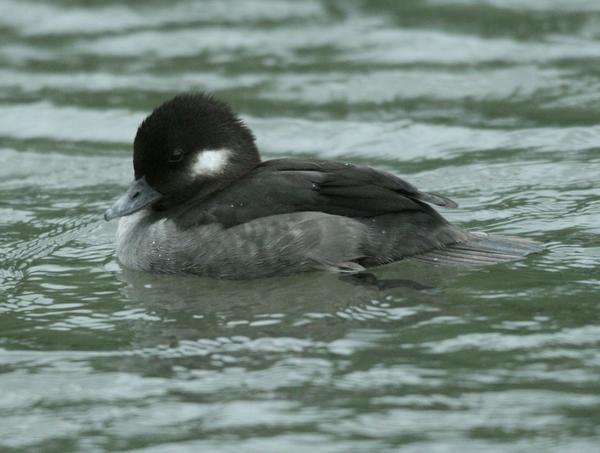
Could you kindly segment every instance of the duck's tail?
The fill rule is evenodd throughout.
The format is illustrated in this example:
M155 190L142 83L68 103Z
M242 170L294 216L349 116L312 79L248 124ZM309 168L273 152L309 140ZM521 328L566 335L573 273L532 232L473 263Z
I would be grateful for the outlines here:
M484 233L468 233L468 241L453 244L443 248L430 251L413 257L414 259L431 264L436 264L450 266L482 266L517 260L532 253L539 253L546 248L538 242L511 236L492 235Z

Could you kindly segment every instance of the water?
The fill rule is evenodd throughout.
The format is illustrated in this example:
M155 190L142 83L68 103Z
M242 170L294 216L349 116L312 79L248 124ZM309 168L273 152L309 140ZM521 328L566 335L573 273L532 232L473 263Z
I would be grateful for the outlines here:
M305 1L101 2L0 0L0 451L282 452L461 451L596 451L600 441L600 313L599 309L600 221L600 3L590 0ZM184 90L208 90L232 103L254 130L265 157L306 156L353 161L396 172L418 186L454 198L462 207L443 214L471 229L525 236L548 243L548 252L517 263L476 270L435 269L407 261L376 269L378 277L410 279L432 289L356 287L326 272L246 282L225 282L186 276L160 276L121 269L113 256L116 222L104 223L100 215L131 180L131 143L139 122L160 102Z

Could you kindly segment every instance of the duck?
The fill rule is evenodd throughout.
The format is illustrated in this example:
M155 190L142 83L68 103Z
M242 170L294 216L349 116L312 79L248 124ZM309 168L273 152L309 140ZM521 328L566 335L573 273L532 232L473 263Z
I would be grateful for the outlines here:
M457 204L445 196L423 191L396 175L373 167L329 160L284 158L261 161L254 134L228 104L207 93L182 93L158 106L139 126L133 144L134 181L104 214L105 220L119 219L116 235L116 257L124 267L159 273L185 273L220 278L240 279L266 277L318 270L354 274L363 272L368 268L406 259L416 260L434 266L481 266L516 260L545 249L542 244L528 239L469 231L447 221L434 207L456 208Z

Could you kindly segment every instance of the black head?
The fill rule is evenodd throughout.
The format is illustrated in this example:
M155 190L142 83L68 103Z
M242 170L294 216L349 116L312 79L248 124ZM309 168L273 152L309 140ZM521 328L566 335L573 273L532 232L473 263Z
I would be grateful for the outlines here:
M156 209L164 209L181 203L193 197L205 196L225 186L250 171L261 162L252 133L226 103L219 101L206 93L179 95L156 108L139 126L134 142L133 166L138 187L134 190L132 186L128 195L132 200L139 198L140 184L148 186L159 195L148 196L151 202L119 215L128 215L148 205ZM116 217L118 213L107 213L104 217Z
M232 110L228 105L205 93L179 95L159 106L142 122L135 137L133 162L136 180L144 177L150 186L173 201L213 188L216 182L229 182L254 168L260 161L253 134ZM161 204L165 205L169 200L164 199Z

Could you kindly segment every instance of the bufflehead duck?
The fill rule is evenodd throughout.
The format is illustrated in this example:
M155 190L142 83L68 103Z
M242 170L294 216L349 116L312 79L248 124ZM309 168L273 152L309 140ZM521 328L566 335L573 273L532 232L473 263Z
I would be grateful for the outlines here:
M421 191L395 175L368 167L317 159L278 159L261 162L253 134L228 105L208 94L181 94L157 107L140 125L134 141L133 163L135 178L129 189L104 214L106 221L120 216L117 234L117 258L126 267L165 273L183 272L228 278L245 278L286 274L317 269L356 273L368 267L412 257L428 263L454 265L482 265L513 260L543 249L538 243L522 239L469 232L447 222L431 205L452 208L457 206L453 201L440 195Z

